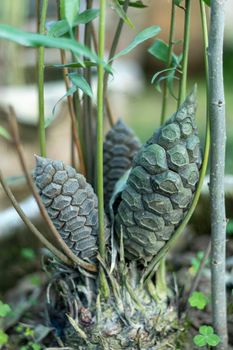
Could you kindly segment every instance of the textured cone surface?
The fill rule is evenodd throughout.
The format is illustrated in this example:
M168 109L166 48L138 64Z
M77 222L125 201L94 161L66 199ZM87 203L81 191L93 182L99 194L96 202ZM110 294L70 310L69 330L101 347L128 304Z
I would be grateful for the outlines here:
M130 259L136 259L145 263L151 260L160 250L170 238L190 207L199 178L199 171L201 164L201 157L200 144L195 123L196 99L196 95L194 91L188 96L183 104L175 114L158 130L153 135L141 148L133 160L133 167L129 175L126 186L121 195L122 199L118 207L115 219L116 225L116 231L118 236L123 233L126 256Z
M69 248L73 251L76 256L89 261L93 261L97 253L98 215L98 201L91 185L87 183L85 177L77 172L70 166L66 165L61 161L36 156L36 167L34 173L35 182L44 205L54 225Z
M134 156L139 149L141 145L139 140L134 134L132 130L128 127L125 124L122 120L118 120L116 124L110 129L106 135L104 146L104 155L103 153L104 161L104 193L105 209L107 214L109 214L109 202L113 193L115 184L120 178L132 165L132 161Z

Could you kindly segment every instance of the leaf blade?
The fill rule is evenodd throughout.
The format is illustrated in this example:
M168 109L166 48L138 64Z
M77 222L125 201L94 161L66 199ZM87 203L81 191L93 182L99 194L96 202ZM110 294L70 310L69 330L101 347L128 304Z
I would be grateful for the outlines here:
M140 44L149 39L157 35L160 31L161 30L159 26L152 26L145 29L136 35L129 45L114 56L111 60L111 61L122 56L127 54Z

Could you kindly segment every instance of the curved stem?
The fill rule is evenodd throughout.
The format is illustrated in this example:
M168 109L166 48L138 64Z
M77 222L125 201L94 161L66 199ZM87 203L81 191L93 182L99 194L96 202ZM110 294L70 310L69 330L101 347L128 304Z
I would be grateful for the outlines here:
M175 19L176 9L175 0L172 0L171 22L170 24L169 43L169 48L167 62L167 68L170 68L172 63L172 54L174 39ZM163 96L162 107L160 125L161 125L164 123L166 115L167 102L168 94L168 82L166 78L164 82L163 92Z
M38 50L38 92L39 114L39 132L40 150L41 156L45 157L46 155L46 142L45 131L44 110L44 47L40 46ZM41 15L39 23L39 33L41 34L45 34L45 26L48 3L48 0L43 0Z
M189 50L190 34L190 27L191 7L191 0L185 0L185 16L184 33L183 48L182 69L182 73L179 91L178 106L179 109L180 104L185 100L186 94L187 79L188 59Z
M71 262L65 255L52 245L32 223L27 217L19 205L9 187L4 179L4 178L2 173L0 169L0 182L7 196L10 200L13 206L21 218L22 220L28 228L39 240L44 246L48 249L59 259L64 263L68 265L69 265L73 264Z
M10 107L9 119L12 135L15 145L16 150L18 154L20 162L26 178L28 186L30 189L36 201L40 211L41 215L45 221L53 236L55 240L62 249L69 259L72 261L73 265L78 265L90 271L96 271L96 265L91 264L84 261L76 256L65 243L53 224L42 202L40 197L35 188L31 177L28 171L24 154L22 146L20 140L17 122L16 116L14 111L12 107Z
M205 57L205 63L206 85L206 130L205 143L204 154L201 171L200 172L200 177L196 192L191 206L186 216L171 238L168 242L152 260L145 270L141 278L141 283L145 283L148 279L152 278L154 274L157 269L161 259L164 258L167 253L174 245L188 223L197 205L201 192L202 186L206 172L208 163L210 146L210 139L209 116L209 85L208 81L209 77L208 56L207 54L208 44L208 31L207 24L206 15L205 11L201 11L203 36Z

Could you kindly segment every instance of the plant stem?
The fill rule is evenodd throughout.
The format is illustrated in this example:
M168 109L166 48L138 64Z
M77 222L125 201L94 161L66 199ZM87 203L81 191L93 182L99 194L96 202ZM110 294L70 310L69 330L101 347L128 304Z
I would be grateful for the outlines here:
M85 140L86 152L87 176L87 180L94 184L95 182L95 166L94 166L96 142L95 143L96 138L95 131L94 133L95 128L93 128L92 102L91 97L84 93L83 100L83 113L84 129L83 129ZM91 22L85 24L84 37L84 43L87 47L91 48ZM91 67L87 67L84 71L84 76L90 86L91 86ZM93 4L93 0L86 0L86 10L91 9ZM90 143L90 140L94 141Z
M103 179L103 126L104 104L104 68L102 62L98 66L98 75L97 98L97 183L98 205L99 232L99 252L102 259L105 263L105 238L104 211L104 202ZM106 0L100 0L100 10L99 25L98 40L98 54L100 62L104 61L105 35L105 14ZM100 287L102 295L107 299L108 290L106 284L106 280L104 272L102 266L100 266Z
M25 214L17 202L17 201L14 196L9 187L4 179L4 178L2 173L0 169L0 182L7 196L11 202L13 206L21 218L22 220L28 228L39 240L44 246L52 252L55 256L66 264L71 266L71 261L53 245L45 238L42 234L32 223Z
M211 12L209 42L209 89L210 87L209 96L210 126L211 130L211 151L210 174L210 196L211 218L211 238L212 242L211 263L212 285L212 311L213 323L215 330L221 339L221 343L217 347L217 349L225 350L228 348L226 302L225 267L226 245L226 225L224 179L225 155L226 130L225 119L225 103L223 73L223 52L224 30L224 21L225 1L211 0Z
M108 59L108 64L111 66L113 62L111 60L114 56L115 55L118 44L122 30L124 24L124 20L121 18L120 17L116 30L111 47ZM108 71L105 71L104 78L104 94L106 94L107 88L108 79L109 73ZM123 9L126 13L128 8L130 0L125 0L123 7Z
M172 63L172 53L174 41L175 18L176 10L175 0L172 0L171 20L170 24L169 43L169 48L167 60L167 68L170 68ZM161 125L164 123L166 115L167 102L168 94L168 83L167 79L165 79L163 89L163 96L162 107L160 125Z
M65 243L56 229L51 220L44 206L38 193L35 188L31 177L28 171L24 154L20 139L18 127L17 120L15 113L12 107L10 107L9 114L9 121L12 135L22 168L26 178L28 186L30 189L36 201L40 211L41 215L45 221L48 227L53 235L54 239L62 249L67 256L73 263L73 265L78 265L90 271L96 271L96 266L88 263L77 257L70 249Z
M39 112L39 132L40 150L41 156L45 157L46 155L46 141L45 132L44 111L44 48L42 45L38 50L38 90ZM41 34L45 34L45 26L48 3L48 0L43 0L41 15L39 25L39 33Z
M191 0L185 0L185 16L184 31L183 48L182 69L182 73L181 78L179 91L178 106L179 107L181 103L185 100L186 94L187 79L188 61L189 48L190 36L190 26L191 6Z

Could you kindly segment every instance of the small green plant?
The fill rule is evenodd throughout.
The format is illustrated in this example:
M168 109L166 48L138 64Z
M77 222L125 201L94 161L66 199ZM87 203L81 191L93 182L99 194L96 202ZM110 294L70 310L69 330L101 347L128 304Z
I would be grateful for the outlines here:
M0 300L0 318L3 318L9 315L10 312L12 311L10 306L9 305L4 303ZM7 344L8 342L9 337L8 336L4 331L4 330L0 328L0 347Z
M21 251L21 256L25 259L31 261L35 260L36 256L35 251L33 249L25 247L26 248L22 248Z
M5 317L11 312L11 308L8 304L4 304L1 300L0 302L0 317Z
M209 299L201 292L194 291L191 296L190 296L188 300L190 305L193 307L195 307L200 310L203 310L205 308L209 301Z
M201 262L204 256L204 252L203 251L199 251L196 255L196 256L191 259L191 266L189 270L189 272L192 274L190 275L195 275L198 271L200 267ZM207 265L209 262L208 258L205 265Z
M220 342L220 337L216 334L214 332L213 327L204 325L199 328L199 334L197 335L193 338L194 344L198 346L198 347L211 346L217 346Z

